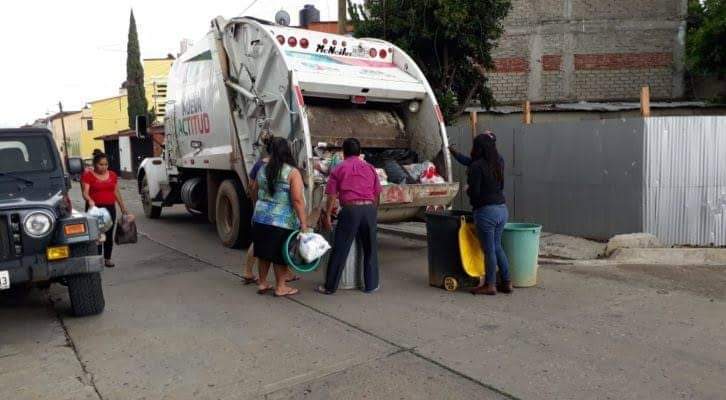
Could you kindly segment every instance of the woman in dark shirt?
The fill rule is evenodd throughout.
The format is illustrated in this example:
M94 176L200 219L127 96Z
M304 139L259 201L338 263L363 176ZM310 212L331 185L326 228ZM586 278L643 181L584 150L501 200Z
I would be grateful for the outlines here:
M508 212L503 192L504 184L504 162L496 149L496 139L494 135L485 133L475 137L471 154L471 163L468 169L468 186L467 193L469 197L478 234L485 256L485 276L477 288L472 289L472 294L495 295L499 291L505 293L512 293L512 287L509 275L508 260L501 243L502 234L508 218ZM501 276L500 286L496 286L496 279L497 265Z

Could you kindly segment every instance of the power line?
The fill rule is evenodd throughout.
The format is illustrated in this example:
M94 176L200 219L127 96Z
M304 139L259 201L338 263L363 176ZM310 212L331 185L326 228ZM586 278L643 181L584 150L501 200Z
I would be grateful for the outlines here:
M258 0L253 0L240 14L240 16L244 16L244 15L250 8L256 4Z

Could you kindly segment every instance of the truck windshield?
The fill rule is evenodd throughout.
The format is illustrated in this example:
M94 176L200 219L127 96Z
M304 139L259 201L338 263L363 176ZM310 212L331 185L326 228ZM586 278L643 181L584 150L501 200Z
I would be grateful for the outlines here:
M36 136L30 135L26 136L0 136L0 173L17 172L24 172L53 171L55 168L55 161L50 144L47 138L42 136Z

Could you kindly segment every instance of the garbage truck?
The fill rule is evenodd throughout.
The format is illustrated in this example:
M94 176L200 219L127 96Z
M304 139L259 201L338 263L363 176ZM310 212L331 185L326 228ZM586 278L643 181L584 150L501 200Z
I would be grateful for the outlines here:
M207 35L175 61L168 76L166 109L164 119L165 142L162 156L144 159L138 170L138 188L147 218L159 218L164 207L183 204L189 212L205 216L216 225L219 238L226 247L239 247L248 243L253 206L250 201L248 172L263 153L263 139L272 135L288 139L305 182L305 194L308 211L313 216L324 206L326 174L339 157L343 141L349 137L357 137L364 149L366 159L377 167L384 184L380 199L379 220L383 222L403 221L422 216L426 209L447 207L460 187L453 180L444 119L434 94L421 70L405 52L391 43L376 39L363 39L288 27L249 17L227 19L216 17Z

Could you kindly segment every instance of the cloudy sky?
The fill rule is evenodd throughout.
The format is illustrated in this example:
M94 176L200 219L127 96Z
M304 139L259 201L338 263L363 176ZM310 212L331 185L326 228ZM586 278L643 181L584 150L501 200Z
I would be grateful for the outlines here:
M134 10L143 58L155 58L178 53L180 39L186 38L196 41L206 33L210 20L219 15L228 17L238 16L247 8L246 15L272 20L278 10L285 9L292 15L292 24L297 24L299 11L304 4L313 4L321 11L321 20L337 20L337 0L211 0L191 1L157 0L23 0L5 2L0 17L0 42L2 46L2 57L0 61L0 127L18 126L57 111L57 102L62 100L65 110L79 110L87 101L117 95L120 84L125 79L126 47L130 8Z

